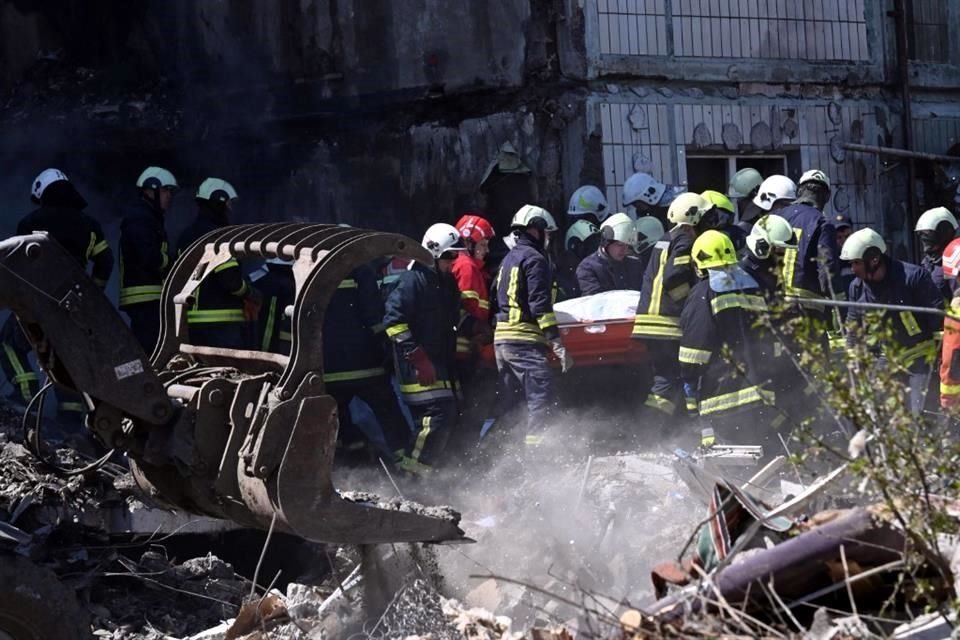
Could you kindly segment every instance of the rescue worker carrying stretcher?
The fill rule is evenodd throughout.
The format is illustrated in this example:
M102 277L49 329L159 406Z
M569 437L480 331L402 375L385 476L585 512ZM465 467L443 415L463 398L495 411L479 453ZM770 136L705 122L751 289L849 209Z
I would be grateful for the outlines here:
M682 393L677 355L678 342L681 337L680 316L686 299L696 280L690 255L690 251L697 234L696 228L703 214L711 205L697 193L683 193L670 204L667 217L672 227L655 245L645 272L631 338L645 340L653 372L653 384L645 402L646 406L671 416L675 414Z
M414 261L400 277L386 301L386 310L383 322L387 335L393 344L395 365L402 395L414 419L415 431L399 463L402 468L411 473L427 473L439 461L457 417L452 366L455 356L456 328L459 316L460 295L451 273L452 265L458 253L465 251L459 231L450 224L437 223L427 229L421 243L436 261L433 269Z
M490 321L490 305L489 278L484 268L486 256L490 253L489 243L497 234L488 220L475 214L465 214L455 225L467 250L458 253L452 265L452 273L460 292L461 316L457 331L456 358L459 381L464 384L471 378L476 366L482 347L492 342L492 327Z
M164 217L178 188L178 184L173 174L164 168L152 166L143 171L136 182L140 197L137 207L122 219L120 231L120 281L119 306L129 317L131 330L145 351L151 353L157 342L160 330L160 301L163 283L172 264L164 221Z
M190 344L214 347L240 349L252 348L255 343L255 328L252 323L257 319L263 298L243 274L239 262L233 258L213 269L214 273L194 292L194 301L187 313ZM187 251L191 244L210 232L230 224L229 214L239 194L228 181L216 178L208 178L199 185L195 198L198 207L196 216L190 225L182 231L177 244L179 254Z
M600 248L581 262L576 271L581 295L586 296L613 290L630 290L639 291L642 284L643 274L640 260L632 254L637 242L637 234L634 222L625 213L617 213L605 220L600 228L601 244Z
M681 336L678 357L680 366L686 410L689 416L699 419L702 430L702 446L711 446L722 420L729 415L749 410L772 414L775 395L769 388L769 363L772 358L772 341L760 339L754 328L758 314L766 314L767 306L758 283L738 265L735 249L729 237L715 230L707 230L693 242L691 253L699 281L690 292L680 319ZM756 420L762 415L755 415L723 431L728 438L743 424L768 424L769 420Z
M844 244L840 259L849 261L856 277L850 285L848 297L851 301L943 309L943 299L929 274L919 266L897 260L886 255L886 243L876 231L866 228L853 233ZM888 358L908 371L911 409L916 413L921 412L926 393L929 368L934 360L936 345L933 333L940 329L938 317L934 315L901 311L887 314L885 324L891 332L892 344L885 341L881 355ZM848 343L852 346L856 340L867 338L863 334L867 312L862 309L850 308L847 321L858 329L848 332Z
M554 376L548 361L548 347L560 361L562 372L566 373L573 365L573 360L561 342L557 320L553 308L552 292L553 276L546 254L549 244L549 234L558 230L552 215L543 208L532 205L523 205L514 216L510 226L517 242L501 263L495 285L496 297L494 345L501 392L508 403L522 393L526 401L528 416L524 443L527 448L540 446L543 442L546 428L557 401Z

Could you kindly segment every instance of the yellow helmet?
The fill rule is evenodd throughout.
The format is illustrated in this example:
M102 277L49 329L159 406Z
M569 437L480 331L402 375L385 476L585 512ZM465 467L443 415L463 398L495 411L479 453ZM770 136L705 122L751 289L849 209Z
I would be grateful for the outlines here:
M691 256L698 271L704 271L711 268L717 268L732 265L737 263L736 251L730 238L724 233L712 229L706 231L697 237L691 249Z
M713 207L724 210L732 214L736 213L735 207L730 199L725 195L717 191L711 190L706 190L699 195L709 202Z

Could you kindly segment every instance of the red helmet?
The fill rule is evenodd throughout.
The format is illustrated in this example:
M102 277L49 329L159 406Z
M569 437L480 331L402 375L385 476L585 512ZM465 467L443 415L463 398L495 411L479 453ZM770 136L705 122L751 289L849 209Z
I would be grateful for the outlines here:
M960 237L950 242L944 250L942 257L943 272L946 277L953 278L960 276Z
M461 237L471 240L473 242L478 242L484 239L491 239L497 235L492 225L484 218L475 214L469 213L462 216L455 226L460 233Z

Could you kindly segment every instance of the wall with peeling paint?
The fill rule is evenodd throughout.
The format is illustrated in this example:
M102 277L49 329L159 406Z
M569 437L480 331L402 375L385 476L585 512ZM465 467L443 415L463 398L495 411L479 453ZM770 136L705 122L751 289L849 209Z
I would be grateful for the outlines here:
M896 85L895 27L891 0L876 2L836 0L708 0L585 0L583 7L587 76L604 82L588 103L593 132L602 139L604 184L609 200L620 208L622 182L634 171L646 171L670 184L689 184L688 158L782 158L788 174L796 180L804 169L821 168L831 176L835 188L830 210L848 215L859 225L874 224L904 252L912 230L905 198L905 165L872 155L845 151L844 142L891 147L903 145L903 121ZM952 19L960 18L960 0L914 3L909 25L914 110L912 125L916 150L943 153L960 139L960 113L954 105L960 85L959 48L946 37ZM925 176L917 191L923 207L938 204L943 195L929 185L941 178Z

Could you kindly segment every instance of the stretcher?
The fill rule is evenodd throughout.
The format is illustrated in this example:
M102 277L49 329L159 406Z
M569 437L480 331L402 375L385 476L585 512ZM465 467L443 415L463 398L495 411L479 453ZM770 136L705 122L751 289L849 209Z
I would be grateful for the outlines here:
M631 339L639 292L634 291L613 291L556 303L555 308L561 336L565 347L572 356L577 368L598 366L635 365L645 363L647 351L644 341ZM481 351L481 361L486 366L495 367L495 359L492 345L488 345ZM555 364L559 364L550 354Z

